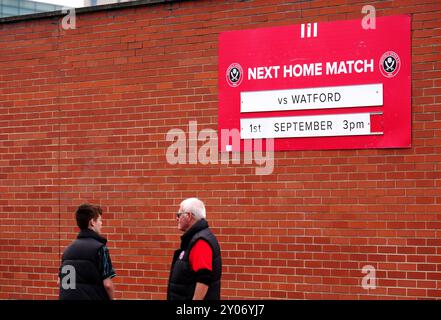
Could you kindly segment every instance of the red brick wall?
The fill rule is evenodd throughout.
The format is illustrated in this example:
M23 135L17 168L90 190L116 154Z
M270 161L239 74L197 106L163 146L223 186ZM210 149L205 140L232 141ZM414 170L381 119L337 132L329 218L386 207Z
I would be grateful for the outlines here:
M59 17L0 24L0 299L53 299L57 297L57 273L62 250L75 236L76 230L73 212L80 203L87 201L101 204L104 209L104 227L116 271L116 297L120 299L164 299L171 257L180 240L174 215L182 198L197 196L206 202L208 218L221 243L223 251L223 297L227 299L258 298L304 299L441 298L441 19L440 0L364 1L307 1L297 3L271 0L239 1L210 1L206 0L144 6L77 14L76 30L61 30ZM171 143L165 140L168 129L179 128L188 133L188 121L197 120L199 128L217 129L218 91L217 86L218 35L220 31L361 18L364 4L374 5L378 15L412 14L412 145L411 149L276 152L274 174L262 176L254 175L255 165L195 164L171 165L166 162L166 151ZM377 289L364 290L361 286L365 264L376 267Z

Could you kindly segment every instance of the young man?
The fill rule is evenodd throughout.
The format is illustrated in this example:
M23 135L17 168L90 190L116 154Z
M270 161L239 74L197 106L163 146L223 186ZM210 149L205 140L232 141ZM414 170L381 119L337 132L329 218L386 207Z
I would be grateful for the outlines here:
M209 228L206 218L206 210L203 202L196 198L189 198L182 202L176 217L178 224L178 229L184 233L181 237L181 248L175 251L172 263L168 287L167 299L171 300L219 300L220 298L222 261L220 247L218 241Z
M69 245L63 253L59 276L59 300L112 300L114 297L114 287L112 279L116 274L113 268L108 249L106 246L107 240L101 236L102 220L102 210L98 205L83 204L76 210L76 221L80 231L76 240Z

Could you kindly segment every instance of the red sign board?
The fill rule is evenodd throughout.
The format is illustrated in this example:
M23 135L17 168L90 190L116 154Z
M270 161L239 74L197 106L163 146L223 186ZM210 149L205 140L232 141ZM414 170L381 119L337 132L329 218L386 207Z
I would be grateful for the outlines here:
M364 29L362 19L347 21L308 23L297 25L250 30L224 32L219 35L219 132L237 129L240 133L240 144L220 140L220 151L242 151L245 140L274 138L274 150L356 149L363 148L405 148L411 145L411 54L410 15L377 17L374 29Z

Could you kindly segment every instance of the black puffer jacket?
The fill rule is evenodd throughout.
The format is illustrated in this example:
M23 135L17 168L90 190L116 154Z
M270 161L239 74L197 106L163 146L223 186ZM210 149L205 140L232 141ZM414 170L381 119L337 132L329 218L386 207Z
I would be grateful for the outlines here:
M172 263L169 281L167 298L170 300L191 300L194 294L196 283L196 273L190 268L189 259L190 252L194 244L200 239L205 240L211 246L213 253L212 280L204 300L220 300L222 264L220 248L219 244L216 238L209 228L207 221L203 219L196 222L181 238L181 248L175 251Z
M80 231L75 241L67 247L62 257L62 263L60 269L60 285L59 300L109 300L109 297L104 287L103 281L100 270L100 265L98 251L107 243L106 239L100 236L92 230L86 229ZM64 277L69 276L72 280L72 269L75 273L75 289L72 289L72 285L67 280L63 281ZM66 265L68 267L63 270Z

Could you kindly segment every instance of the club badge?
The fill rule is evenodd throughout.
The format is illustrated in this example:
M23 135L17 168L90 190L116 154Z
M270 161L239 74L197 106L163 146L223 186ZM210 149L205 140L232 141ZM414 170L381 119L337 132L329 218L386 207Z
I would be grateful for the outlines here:
M236 87L240 85L243 79L243 71L242 67L238 64L236 63L232 63L228 68L226 74L226 79L228 84L232 87Z
M379 68L384 77L391 78L397 75L400 69L401 63L400 57L395 52L391 51L386 51L381 57L379 63Z

